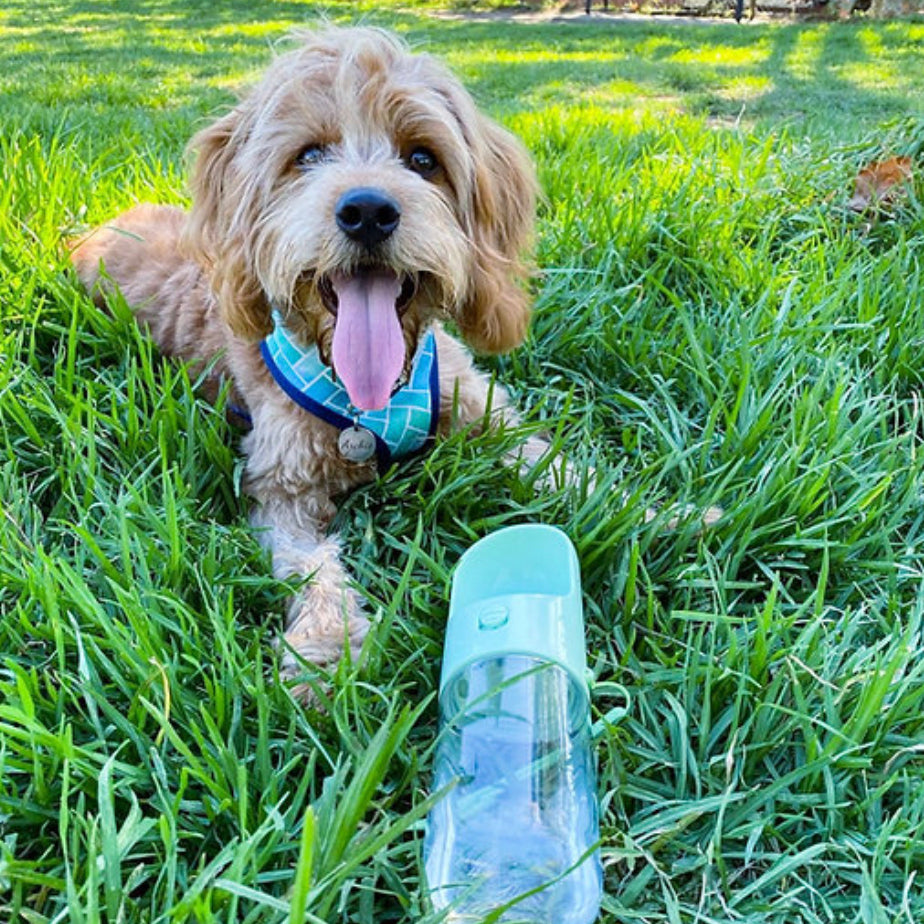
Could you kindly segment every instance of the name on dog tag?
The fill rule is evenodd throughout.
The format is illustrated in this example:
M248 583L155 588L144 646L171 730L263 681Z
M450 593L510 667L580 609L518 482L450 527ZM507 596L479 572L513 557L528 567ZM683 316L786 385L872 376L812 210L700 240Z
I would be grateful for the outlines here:
M341 431L338 440L339 453L347 460L356 463L361 463L370 460L376 454L376 443L374 435L367 429L355 425Z

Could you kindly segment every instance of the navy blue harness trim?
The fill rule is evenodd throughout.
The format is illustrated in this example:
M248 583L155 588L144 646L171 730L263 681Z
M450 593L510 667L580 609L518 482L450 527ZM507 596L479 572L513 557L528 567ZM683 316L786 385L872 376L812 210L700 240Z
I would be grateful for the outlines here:
M316 401L293 385L276 364L265 341L261 341L260 348L265 364L279 387L286 393L289 398L304 410L342 431L354 427L354 420L331 409ZM432 411L429 431L426 442L417 452L421 452L432 444L437 429L440 409L440 393L439 384L438 353L435 349L429 377L429 385L432 403ZM385 469L391 464L392 455L387 444L377 433L371 431L375 441L377 462L380 469Z

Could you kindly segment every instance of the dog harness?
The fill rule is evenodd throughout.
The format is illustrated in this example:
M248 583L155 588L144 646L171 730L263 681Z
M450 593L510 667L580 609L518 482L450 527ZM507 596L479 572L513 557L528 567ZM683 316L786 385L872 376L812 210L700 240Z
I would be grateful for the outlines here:
M306 348L297 344L285 327L280 312L273 311L274 331L261 342L260 347L265 364L280 388L301 408L341 430L341 452L346 431L367 431L374 437L376 458L382 469L391 462L421 450L435 434L439 415L439 384L436 339L432 329L427 330L417 349L407 383L396 389L385 409L361 412L351 404L347 391L335 378L330 368L322 362L316 344Z

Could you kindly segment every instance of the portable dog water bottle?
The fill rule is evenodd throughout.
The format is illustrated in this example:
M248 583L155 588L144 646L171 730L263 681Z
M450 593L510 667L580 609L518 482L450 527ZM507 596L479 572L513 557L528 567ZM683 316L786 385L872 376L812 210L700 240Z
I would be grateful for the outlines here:
M498 921L537 924L591 924L598 914L602 889L602 871L597 844L599 834L579 566L573 546L561 531L547 526L525 525L502 529L476 543L462 558L454 575L440 686L440 735L436 748L433 790L451 786L430 812L424 846L425 869L433 904L439 910L449 907L448 921L480 923L489 912L501 910Z

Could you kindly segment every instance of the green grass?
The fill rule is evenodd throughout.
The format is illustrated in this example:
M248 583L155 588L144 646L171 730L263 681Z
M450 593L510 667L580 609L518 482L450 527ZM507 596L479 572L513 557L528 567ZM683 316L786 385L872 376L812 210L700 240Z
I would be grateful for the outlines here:
M564 453L603 472L597 489L540 494L496 464L513 436L455 437L344 501L337 524L376 623L361 666L343 665L326 687L324 712L302 708L276 680L273 650L287 589L275 581L247 526L233 428L199 397L187 371L158 357L124 311L97 313L68 271L62 240L140 198L183 202L184 141L257 72L287 28L319 14L312 2L8 2L0 16L0 910L3 924L126 922L435 922L421 885L421 841L436 726L435 698L450 573L463 549L493 528L529 520L560 524L577 544L584 578L589 659L598 680L625 684L633 707L599 742L606 923L916 924L924 919L924 304L924 25L545 24L438 22L426 7L327 5L329 18L390 24L452 63L485 106L520 133L536 157L545 190L539 224L535 322L528 347L485 364L510 385L534 425L547 424ZM915 196L872 223L845 210L852 176L869 160L897 153L917 158ZM646 505L723 505L725 518L710 532L643 521Z

